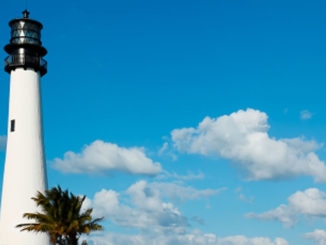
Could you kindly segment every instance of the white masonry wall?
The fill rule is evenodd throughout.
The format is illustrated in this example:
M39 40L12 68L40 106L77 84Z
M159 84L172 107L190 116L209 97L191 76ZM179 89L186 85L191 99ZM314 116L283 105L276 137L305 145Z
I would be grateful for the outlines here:
M47 187L45 160L43 143L42 120L40 90L40 73L30 69L19 68L11 72L10 81L10 96L6 155L2 193L0 225L0 245L49 245L49 240L47 235L37 234L33 232L22 232L15 227L18 223L32 222L22 218L23 213L37 211L35 202L30 198L36 196L38 190L43 192ZM11 133L11 120L15 120L15 129Z

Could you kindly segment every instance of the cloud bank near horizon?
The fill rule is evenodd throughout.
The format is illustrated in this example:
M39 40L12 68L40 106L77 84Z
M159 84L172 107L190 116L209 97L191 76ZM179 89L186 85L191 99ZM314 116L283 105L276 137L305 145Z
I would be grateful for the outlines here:
M290 245L285 239L277 237L273 240L269 238L265 237L254 237L250 238L242 235L223 237L219 237L214 234L210 233L202 233L198 230L194 230L190 232L185 234L162 234L154 236L150 234L146 234L128 235L124 234L112 233L108 232L101 236L91 236L90 239L92 245L112 245L117 244L140 245L156 244L159 245Z
M246 175L246 179L250 181L283 179L300 176L312 176L316 182L326 182L326 167L324 162L320 160L315 151L321 147L321 145L312 140L308 141L301 138L288 138L278 139L271 137L268 133L269 127L267 114L258 110L250 109L244 110L240 110L229 115L225 115L215 118L206 117L200 122L196 128L191 127L187 128L174 129L171 133L172 142L175 149L182 153L193 154L198 154L209 157L212 156L218 156L233 161Z
M76 153L69 151L65 153L63 159L57 158L52 161L54 168L64 173L78 173L93 174L95 173L100 174L114 172L118 171L130 174L136 174L154 176L160 173L162 170L160 163L156 162L146 156L143 148L138 147L124 148L112 143L97 140L92 143L84 147L80 153Z

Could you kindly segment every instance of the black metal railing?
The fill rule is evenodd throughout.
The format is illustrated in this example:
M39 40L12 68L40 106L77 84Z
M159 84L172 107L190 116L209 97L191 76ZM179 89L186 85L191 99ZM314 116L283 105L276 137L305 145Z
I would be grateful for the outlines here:
M11 55L6 58L4 62L4 67L6 72L10 73L10 71L15 69L19 67L28 68L32 68L36 71L40 71L41 76L42 76L47 73L47 61L38 56L34 56L23 54L17 54L15 55Z

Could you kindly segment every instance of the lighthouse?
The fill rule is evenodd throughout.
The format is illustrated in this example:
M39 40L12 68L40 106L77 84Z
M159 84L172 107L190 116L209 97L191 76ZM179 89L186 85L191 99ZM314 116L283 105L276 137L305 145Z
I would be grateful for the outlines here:
M9 55L5 60L5 71L10 74L10 91L8 125L7 142L4 174L2 190L0 226L0 245L48 245L49 241L48 236L44 234L22 231L15 226L19 224L31 222L23 218L23 213L40 211L32 199L39 191L44 193L47 186L46 170L43 140L41 100L40 91L40 78L47 73L47 63L42 57L46 55L47 51L42 45L41 36L42 23L29 18L29 12L25 10L22 18L14 19L9 22L11 30L11 36L10 43L6 45L4 49Z

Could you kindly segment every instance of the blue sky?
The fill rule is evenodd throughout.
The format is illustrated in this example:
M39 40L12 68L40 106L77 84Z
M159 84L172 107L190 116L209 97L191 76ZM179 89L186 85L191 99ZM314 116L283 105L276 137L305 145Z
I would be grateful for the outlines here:
M40 21L45 25L42 34L43 44L48 50L48 74L42 78L43 119L49 182L50 187L60 184L74 193L87 195L87 205L94 207L94 214L105 217L105 231L90 237L90 243L104 245L115 244L200 245L205 244L230 245L322 245L326 244L326 230L324 218L326 214L326 153L324 143L326 139L325 89L326 73L325 1L260 1L256 0L178 1L165 0L119 1L46 1L28 0L29 16ZM0 42L2 46L8 43L10 32L7 21L20 16L26 1L3 2L0 17ZM9 75L2 71L0 75L0 148L6 134L9 90ZM3 145L0 157L3 166L5 153ZM7 54L1 49L0 56L5 58Z

